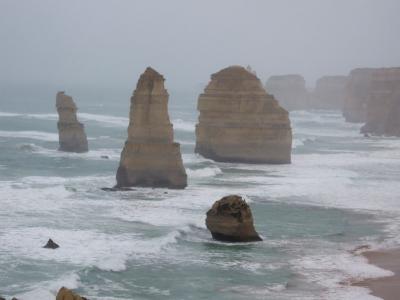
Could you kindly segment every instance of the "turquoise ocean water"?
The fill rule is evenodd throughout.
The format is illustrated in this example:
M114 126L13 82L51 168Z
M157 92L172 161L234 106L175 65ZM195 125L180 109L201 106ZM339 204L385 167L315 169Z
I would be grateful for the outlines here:
M367 290L342 284L352 279L388 275L386 271L367 264L363 258L354 256L348 251L359 245L369 244L375 247L395 247L398 242L400 207L400 140L388 138L365 138L359 134L359 124L346 124L338 111L299 111L290 114L294 134L292 165L256 165L213 162L193 153L195 140L194 131L197 115L195 98L171 92L170 115L174 126L175 140L181 143L183 159L189 178L189 186L184 191L140 188L129 192L104 192L99 188L113 186L120 153L127 135L130 90L126 95L108 98L71 92L79 107L78 118L85 124L91 152L84 154L58 153L57 117L54 106L55 95L26 95L14 98L8 94L0 94L0 296L16 296L21 300L51 300L61 286L73 288L90 299L343 299L374 299ZM215 200L232 193L243 195L251 205L257 230L264 238L263 243L223 244L212 240L204 224L205 214ZM41 248L50 237L62 246L56 251Z

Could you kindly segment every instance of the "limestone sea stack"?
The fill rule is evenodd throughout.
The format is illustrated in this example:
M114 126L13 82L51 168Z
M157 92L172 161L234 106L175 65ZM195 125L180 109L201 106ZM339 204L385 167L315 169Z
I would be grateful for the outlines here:
M214 203L211 209L207 212L206 221L206 225L215 240L227 242L247 242L260 241L262 240L256 231L254 227L252 214L250 208L246 202L242 197L235 195L231 195L222 198Z
M348 80L345 91L345 97L343 109L343 115L347 122L362 123L366 121L367 103L369 98L370 90L370 86L372 75L375 69L369 68L359 68L351 71Z
M365 134L392 136L400 136L400 68L382 68L374 71L371 78L370 92L367 104L367 109L366 124L361 128L361 132Z
M313 108L321 109L338 110L342 110L345 96L345 92L348 76L323 76L317 80L315 89L313 93Z
M224 162L262 163L281 164L291 163L291 156L292 134L288 112L279 105L272 95L267 94L260 81L255 74L239 66L231 66L212 75L211 80L198 100L198 108L200 112L199 121L196 127L196 143L195 152L214 160Z
M56 98L56 107L58 112L59 118L58 124L59 140L59 150L61 151L81 153L88 151L88 143L83 124L78 121L76 111L77 113L77 108L72 98L63 92L58 92Z
M87 298L83 297L80 296L76 294L70 290L64 287L62 287L58 292L56 298L56 300L87 300Z
M305 79L301 75L293 74L289 75L271 76L266 83L266 90L273 95L278 100L280 105L289 111L296 110L302 110L311 108L311 94L307 91Z
M121 155L120 164L117 173L117 188L134 186L151 187L161 187L181 189L187 187L187 176L183 164L179 144L173 141L173 127L170 121L168 111L168 100L169 96L164 86L164 77L149 66L140 77L135 90L131 98L130 119L128 130L128 137Z

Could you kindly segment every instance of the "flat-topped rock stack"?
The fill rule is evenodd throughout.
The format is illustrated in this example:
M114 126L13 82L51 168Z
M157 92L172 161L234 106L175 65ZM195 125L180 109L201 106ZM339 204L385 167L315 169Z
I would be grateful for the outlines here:
M344 103L345 93L348 77L346 76L323 76L317 80L315 89L313 93L313 104L314 108L323 109L342 110Z
M217 161L228 162L261 163L282 164L291 163L291 156L292 134L288 112L280 106L273 96L266 92L256 75L239 66L231 66L212 75L211 80L198 100L198 108L200 112L199 121L196 127L196 145L195 152Z
M300 75L294 74L288 75L271 76L266 83L266 90L273 95L278 100L280 105L284 108L290 111L294 110L298 110L309 109L312 105L311 101L312 99L309 93L306 88L306 83L304 78Z
M164 86L164 77L149 66L140 77L135 90L131 98L130 119L128 130L128 137L121 155L120 164L117 173L117 187L126 187L135 186L152 187L185 188L187 184L187 176L183 164L179 144L173 141L173 127L170 121L168 113L168 100L169 96Z
M369 98L367 103L366 124L362 127L361 132L363 133L375 135L400 136L400 68L381 68L374 71L371 78Z
M362 123L366 121L367 107L367 103L369 98L370 92L370 86L372 75L376 69L370 68L359 68L351 71L348 80L346 87L345 93L345 97L343 109L343 115L347 122Z
M59 150L61 151L82 153L88 151L88 143L83 124L78 121L76 111L77 113L77 108L72 98L63 92L58 92L56 96L56 106L59 117L58 125L59 139Z

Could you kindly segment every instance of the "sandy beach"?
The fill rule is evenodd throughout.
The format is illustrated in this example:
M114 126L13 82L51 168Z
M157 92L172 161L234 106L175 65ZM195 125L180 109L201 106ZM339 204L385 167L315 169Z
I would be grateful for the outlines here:
M384 269L389 270L395 273L393 276L381 278L373 279L367 279L353 285L366 287L371 290L371 294L377 297L381 298L385 300L400 300L400 249L396 250L386 251L369 251L362 254L367 258L370 263L380 267Z

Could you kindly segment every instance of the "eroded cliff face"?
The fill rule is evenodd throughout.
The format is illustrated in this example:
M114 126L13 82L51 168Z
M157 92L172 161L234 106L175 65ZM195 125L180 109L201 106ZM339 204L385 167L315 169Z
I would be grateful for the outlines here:
M345 92L345 97L343 109L343 115L347 122L362 123L366 121L367 109L367 103L369 98L371 86L370 87L372 75L376 69L368 68L359 68L351 71L349 77L346 87Z
M58 92L56 98L56 106L59 117L58 125L59 139L59 150L61 151L82 153L88 151L88 144L86 135L84 129L84 125L78 121L76 113L77 112L77 108L72 98L63 92Z
M199 121L196 127L196 145L195 152L217 161L230 162L265 163L285 164L291 162L291 156L292 134L288 112L279 105L272 95L268 95L256 75L239 66L231 66L212 75L211 80L198 100L198 108L200 112Z
M375 135L400 136L400 68L383 68L381 69L376 69L371 76L370 91L367 103L366 124L362 127L361 132Z
M342 110L344 105L345 93L348 77L346 76L323 76L317 80L315 89L313 93L313 108L322 109Z
M179 144L173 142L173 127L170 121L168 113L168 100L169 96L164 86L164 77L149 66L141 76L131 99L130 117L130 121L128 129L128 137L121 155L120 165L117 172L117 187L141 186L150 187L185 188L187 184L187 176L183 164Z
M281 106L286 109L290 111L295 110L299 110L308 109L312 107L312 98L309 92L307 91L305 79L300 75L282 75L280 76L271 76L266 83L266 90L276 98Z

